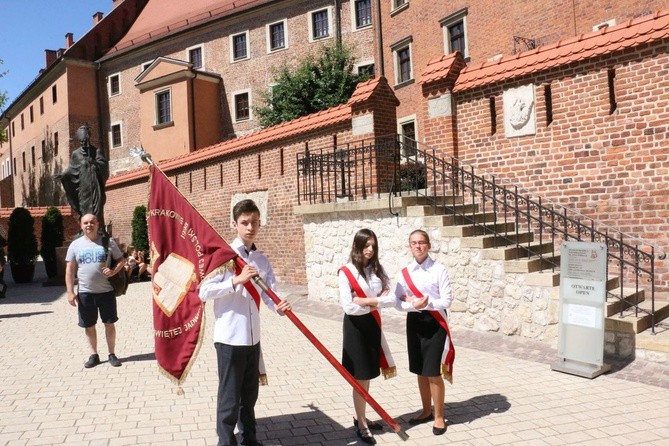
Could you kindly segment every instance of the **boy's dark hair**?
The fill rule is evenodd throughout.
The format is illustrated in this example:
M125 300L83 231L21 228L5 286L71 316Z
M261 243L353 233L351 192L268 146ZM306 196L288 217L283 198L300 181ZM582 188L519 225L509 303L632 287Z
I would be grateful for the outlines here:
M235 204L233 208L233 220L236 222L241 215L251 213L257 213L260 217L260 211L254 201L250 199L244 199Z

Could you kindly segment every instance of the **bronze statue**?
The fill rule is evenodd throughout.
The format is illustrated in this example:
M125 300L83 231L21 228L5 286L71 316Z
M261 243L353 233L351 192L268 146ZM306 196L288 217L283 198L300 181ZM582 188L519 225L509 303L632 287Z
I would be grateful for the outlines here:
M102 151L90 144L90 129L85 125L78 128L76 135L81 145L71 155L70 164L61 175L56 175L56 179L61 181L65 191L67 199L71 207L80 217L87 214L92 214L96 216L101 228L104 228L104 205L106 200L105 189L105 183L109 176L108 163Z

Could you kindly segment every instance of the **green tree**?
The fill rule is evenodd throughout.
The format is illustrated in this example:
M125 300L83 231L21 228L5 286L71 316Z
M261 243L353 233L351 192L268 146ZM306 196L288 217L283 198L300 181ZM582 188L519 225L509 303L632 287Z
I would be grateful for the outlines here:
M142 205L135 207L132 220L132 225L131 244L139 251L144 251L145 256L148 260L149 252L148 230L147 215L147 209L145 205Z
M317 57L312 55L305 58L297 68L291 69L285 65L277 70L274 77L274 87L263 95L265 106L255 107L255 111L259 117L261 126L268 127L345 103L350 98L358 83L369 78L369 74L355 74L354 69L355 59L347 47L335 44L323 47Z

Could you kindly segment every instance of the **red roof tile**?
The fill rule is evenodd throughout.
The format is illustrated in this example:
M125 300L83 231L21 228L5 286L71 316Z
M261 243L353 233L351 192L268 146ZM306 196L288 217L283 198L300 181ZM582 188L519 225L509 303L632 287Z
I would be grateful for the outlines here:
M432 60L428 64L426 68L422 73L420 78L417 84L424 85L446 79L450 76L457 75L458 67L462 68L465 64L462 56L458 51Z
M175 34L189 28L252 8L273 1L270 0L149 0L139 16L122 39L112 48L108 51L103 59L113 56L117 53L171 34Z
M393 96L396 96L390 87L385 77L381 76L358 84L350 99L348 100L347 104L352 105L368 101L374 94L382 89L386 89L391 92ZM396 97L396 105L399 105L399 101Z
M517 77L526 74L546 70L554 67L584 60L605 54L630 48L652 41L669 38L669 10L663 10L654 14L630 20L613 27L606 27L600 30L559 41L555 44L541 47L515 55L506 56L494 62L483 63L479 65L466 67L460 74L452 91L462 91Z
M46 213L49 207L27 207L32 217L43 217ZM70 205L64 205L62 206L56 206L57 208L63 216L72 216L72 211ZM0 218L8 218L11 214L15 208L0 208Z

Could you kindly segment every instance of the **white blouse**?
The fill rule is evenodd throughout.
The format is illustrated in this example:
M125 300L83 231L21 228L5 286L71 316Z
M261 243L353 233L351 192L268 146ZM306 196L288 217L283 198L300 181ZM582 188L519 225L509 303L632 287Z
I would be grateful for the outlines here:
M365 273L368 278L367 280L361 275L352 263L348 263L346 266L365 293L367 297L376 297L379 302L379 307L389 307L394 305L395 299L393 295L389 293L385 296L378 296L383 290L382 280L373 272L371 267L365 268ZM358 305L353 302L353 298L358 297L352 288L347 277L344 272L339 271L338 276L338 280L340 295L340 302L345 313L349 315L364 315L370 313L370 307Z
M435 261L431 257L427 257L421 264L418 264L415 259L407 266L408 271L415 286L424 296L428 296L428 303L424 310L445 310L449 308L453 299L451 285L446 267L440 263ZM402 311L417 311L410 302L405 302L401 298L405 296L414 296L414 294L407 285L402 273L400 271L395 289L395 306Z

